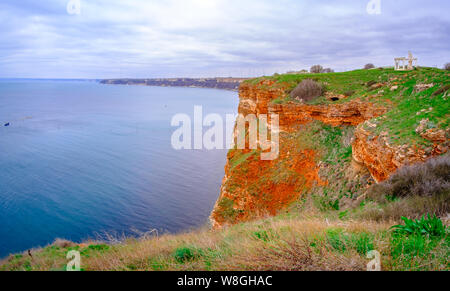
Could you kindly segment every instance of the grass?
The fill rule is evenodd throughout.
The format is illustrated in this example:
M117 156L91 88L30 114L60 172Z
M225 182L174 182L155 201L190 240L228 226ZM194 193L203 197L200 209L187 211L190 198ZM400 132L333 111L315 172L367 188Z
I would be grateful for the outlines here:
M274 86L284 85L287 89L287 95L300 83L307 79L311 79L321 84L329 92L349 96L338 101L331 101L322 96L306 103L317 105L340 104L357 99L382 105L390 110L383 117L373 120L378 126L373 130L375 136L383 132L387 132L393 144L399 145L407 143L417 145L430 146L430 142L418 135L415 131L421 120L427 118L438 127L444 129L449 128L449 121L450 103L447 95L450 89L450 73L444 70L432 68L421 68L407 72L390 69L358 70L341 73L317 74L290 74L259 78L245 81L246 83L257 84L264 80L275 81ZM288 102L296 102L296 100L288 97L280 98L273 100L274 104L282 104ZM419 84L433 84L433 86L423 91L416 91L415 86ZM381 84L380 88L372 89L371 84ZM422 112L420 111L431 107L431 111Z
M388 251L391 262L393 267L392 270L404 270L411 271L430 270L430 267L434 265L436 269L440 269L439 266L444 270L449 270L449 265L448 258L450 254L450 241L447 237L443 239L437 238L429 238L418 235L409 236L395 235L391 235ZM435 270L433 267L431 270Z
M240 224L218 231L203 229L189 233L174 235L166 235L142 239L129 239L119 244L108 245L96 244L83 247L74 247L62 248L51 246L33 251L33 259L24 254L11 256L0 265L0 270L63 270L67 262L65 255L71 249L81 250L81 264L82 270L195 270L365 270L368 262L366 255L370 250L378 250L382 255L383 270L411 269L416 270L448 270L448 237L430 240L426 237L398 235L389 230L394 222L383 222L326 220L314 214L295 215L291 214Z

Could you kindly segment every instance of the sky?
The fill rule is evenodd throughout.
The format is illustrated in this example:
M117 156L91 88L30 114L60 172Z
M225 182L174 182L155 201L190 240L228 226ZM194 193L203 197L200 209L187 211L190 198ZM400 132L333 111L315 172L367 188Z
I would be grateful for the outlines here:
M266 0L125 0L0 0L0 78L121 78L255 76L305 69L317 64L343 71L361 68L367 63L373 63L378 66L392 66L394 57L407 56L409 49L419 58L419 65L441 67L450 60L450 0Z

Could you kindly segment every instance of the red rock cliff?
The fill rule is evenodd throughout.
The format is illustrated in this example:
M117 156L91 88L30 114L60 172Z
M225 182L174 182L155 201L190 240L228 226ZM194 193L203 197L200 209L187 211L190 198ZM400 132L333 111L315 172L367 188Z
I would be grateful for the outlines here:
M283 132L280 136L280 153L279 158L273 161L264 161L260 160L258 151L242 150L233 150L229 152L220 196L211 215L211 221L214 228L266 215L274 215L299 197L304 190L316 185L326 183L319 178L318 172L319 168L316 162L316 154L313 149L300 148L297 142L288 136L288 132L298 132L298 126L317 120L333 126L344 125L356 125L383 114L385 109L370 103L355 100L344 104L328 105L308 105L296 103L278 104L273 104L272 101L285 95L286 88L271 81L264 81L257 84L242 84L240 90L239 114L258 114L274 113L279 115L280 123L280 128Z

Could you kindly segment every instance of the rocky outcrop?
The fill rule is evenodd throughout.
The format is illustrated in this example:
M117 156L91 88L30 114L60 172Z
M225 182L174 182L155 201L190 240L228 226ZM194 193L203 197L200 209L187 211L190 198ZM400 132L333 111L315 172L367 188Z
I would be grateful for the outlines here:
M375 181L380 182L389 178L389 176L402 166L409 163L424 161L426 158L425 152L422 150L410 148L408 145L396 146L389 144L388 139L386 135L374 136L362 127L358 127L355 133L354 141L352 145L353 153L353 159L358 163L365 166L368 169Z
M249 83L244 83L240 86L239 91L239 96L240 100L238 112L243 115L254 114L258 115L261 114L267 114L269 104L274 100L278 98L282 98L287 96L286 92L287 86L275 82L270 80L265 80L255 84Z
M317 120L333 126L346 125L351 125L355 126L365 121L379 116L385 113L386 109L380 106L358 100L354 100L343 104L321 105L311 105L291 103L279 105L273 104L269 104L269 113L279 114L280 118L280 126L282 130L288 130L296 125L310 122L314 120Z
M304 189L324 182L319 179L319 169L315 161L316 153L312 150L305 150L297 151L294 143L284 142L279 159L272 161L262 161L258 155L252 155L241 165L235 167L230 161L250 153L234 151L229 153L220 195L211 216L211 223L214 228L219 228L226 225L247 221L257 217L271 216L277 214L277 212L297 199Z
M272 80L265 80L257 82L246 82L241 85L239 92L240 97L239 114L278 114L280 126L280 157L274 161L262 161L259 157L260 152L247 150L233 150L229 152L220 196L211 215L211 223L216 229L226 225L245 221L267 215L274 215L297 199L311 187L325 185L329 182L318 173L321 169L319 153L315 151L313 146L300 144L305 136L311 140L310 136L302 135L302 128L306 128L312 121L319 121L332 126L340 126L347 125L356 127L352 141L352 166L354 171L369 173L377 183L389 178L396 170L405 165L424 161L431 157L447 152L449 148L449 132L438 128L427 120L422 121L416 131L418 135L432 143L428 148L418 147L409 144L397 145L391 143L387 132L374 134L378 121L374 119L385 114L387 109L375 103L355 99L344 102L331 102L349 98L338 94L328 94L330 104L320 105L312 105L299 102L286 102L289 86ZM385 105L393 104L390 100L386 100ZM338 100L331 100L330 97L337 96ZM381 84L375 83L373 86L379 88ZM394 87L392 91L399 89ZM370 96L367 100L372 100Z
M300 125L317 120L333 126L344 125L356 125L385 113L385 109L370 103L357 100L341 104L319 105L311 105L296 103L274 104L274 100L286 97L286 86L271 81L263 81L255 84L245 83L240 86L240 96L239 113L244 115L253 114L257 115L271 113L278 114L282 133L280 137L280 154L278 159L273 161L262 161L257 152L246 150L233 150L229 153L220 195L211 215L211 222L214 228L218 228L228 224L236 223L267 215L273 215L297 199L307 188L327 183L319 178L319 166L317 162L317 154L313 149L301 148L297 140L292 138L291 132L298 133Z
M375 135L362 127L358 127L355 133L354 141L352 145L353 151L353 159L368 169L375 181L381 182L387 179L400 168L406 165L425 161L430 158L447 152L449 148L449 133L445 131L434 128L428 129L427 124L429 120L422 120L416 131L421 136L429 141L433 142L433 146L427 149L424 149L408 145L394 145L389 142L388 134L384 132L379 135ZM370 126L370 122L367 122Z
M281 104L272 103L274 100L287 97L286 91L287 87L269 80L265 80L255 84L246 83L242 84L239 91L240 95L239 113L244 115L253 114L257 115L262 114L278 114L280 117L280 128L287 131L291 128L297 125L307 123L313 120L318 120L334 126L343 125L357 125L365 121L381 115L385 113L386 109L368 102L363 102L359 100L353 100L349 102L341 104L321 105L309 105L300 103L292 102Z

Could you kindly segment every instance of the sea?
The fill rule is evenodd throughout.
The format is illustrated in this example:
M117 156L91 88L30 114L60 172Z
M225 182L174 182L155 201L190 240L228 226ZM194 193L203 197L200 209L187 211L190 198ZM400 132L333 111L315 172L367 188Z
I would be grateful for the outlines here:
M79 242L90 240L118 239L147 234L179 233L207 225L209 216L219 195L227 153L226 149L202 150L175 150L171 144L171 136L177 128L170 125L173 115L181 113L194 117L194 106L202 106L204 114L214 113L223 116L237 113L238 97L236 92L212 89L194 88L103 85L94 80L0 80L0 259L10 254L48 245L58 238Z

